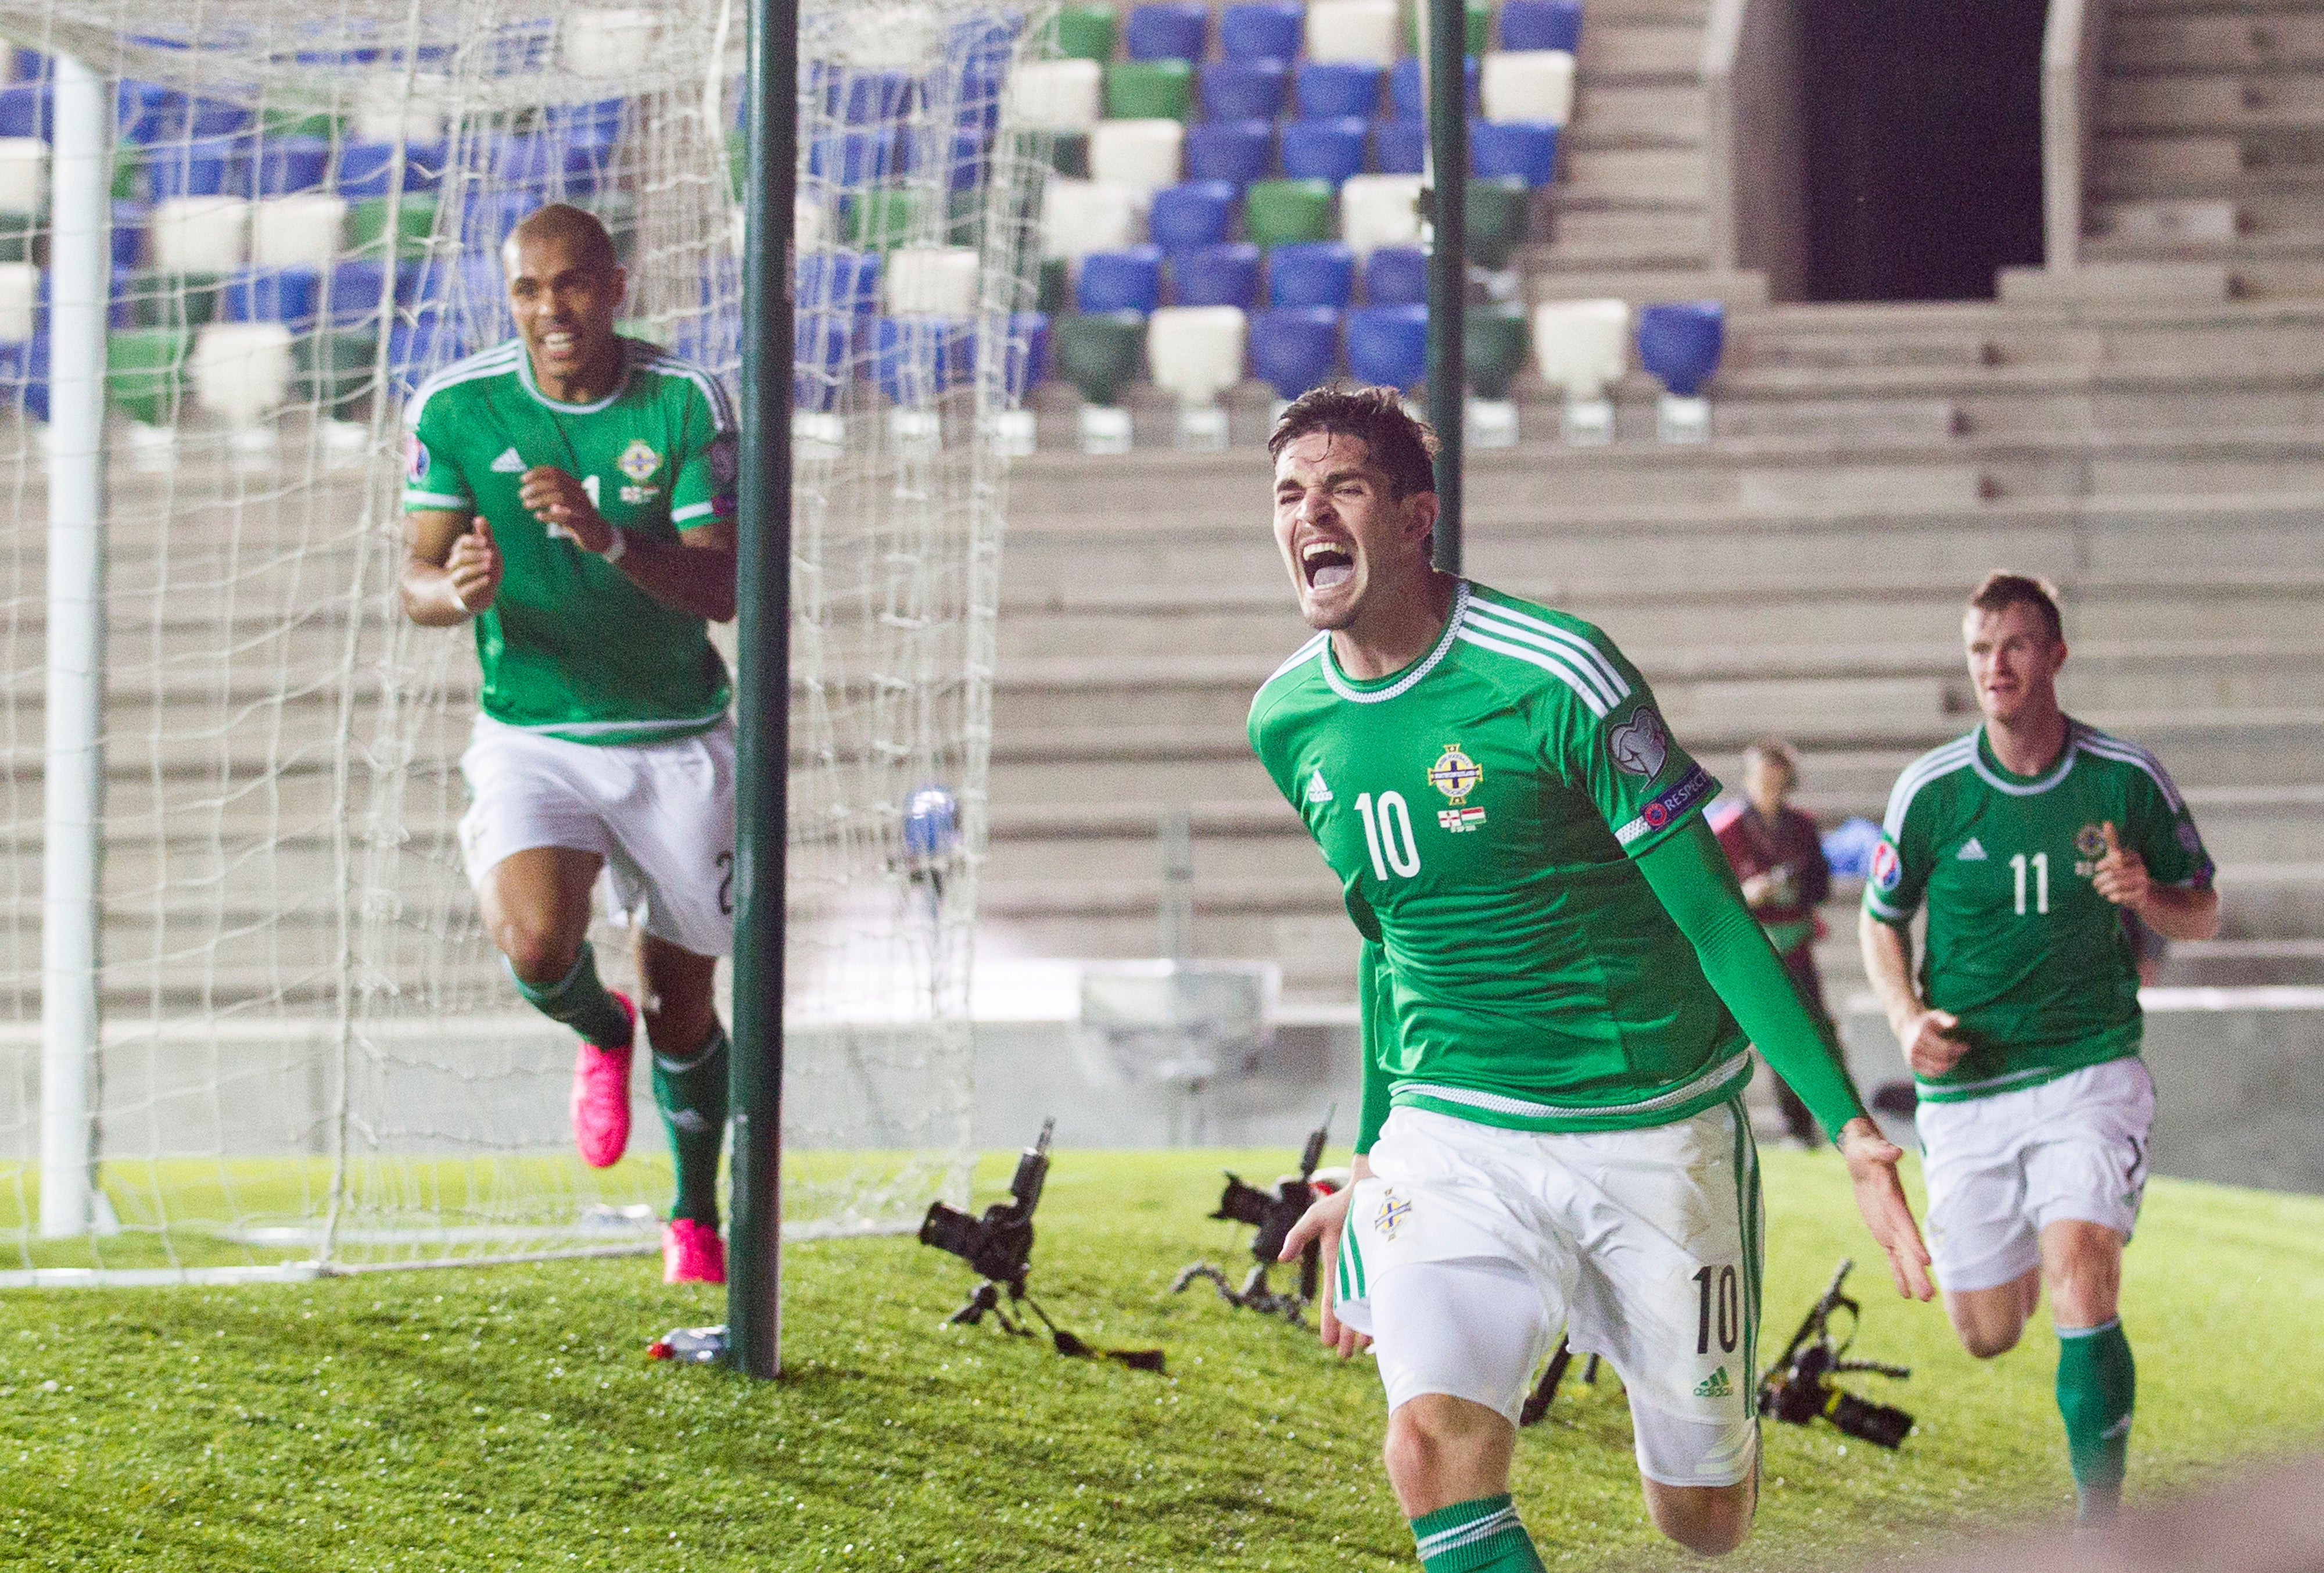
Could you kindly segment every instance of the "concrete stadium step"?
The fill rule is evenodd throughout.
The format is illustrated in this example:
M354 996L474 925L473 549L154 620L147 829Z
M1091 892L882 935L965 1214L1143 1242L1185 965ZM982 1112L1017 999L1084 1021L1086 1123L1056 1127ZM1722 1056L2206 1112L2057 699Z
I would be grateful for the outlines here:
M2254 130L2302 130L2324 125L2324 82L2304 75L2216 73L2161 76L2133 76L2109 80L2101 97L2099 122L2101 134L2238 133Z
M1586 86L1577 96L1574 117L1560 138L1561 147L1579 152L1622 148L1700 148L1704 135L1704 99L1699 85L1627 85Z
M1558 214L1591 208L1628 209L1673 208L1700 212L1705 200L1705 177L1701 155L1690 151L1607 149L1573 153L1548 195L1549 204Z
M1702 29L1700 25L1608 17L1595 5L1583 31L1577 62L1578 88L1585 96L1600 86L1623 86L1650 83L1691 83L1698 80L1702 50Z
M2251 71L2324 68L2324 13L2147 15L2134 10L2116 24L2106 51L2106 69L2109 79L2135 72Z

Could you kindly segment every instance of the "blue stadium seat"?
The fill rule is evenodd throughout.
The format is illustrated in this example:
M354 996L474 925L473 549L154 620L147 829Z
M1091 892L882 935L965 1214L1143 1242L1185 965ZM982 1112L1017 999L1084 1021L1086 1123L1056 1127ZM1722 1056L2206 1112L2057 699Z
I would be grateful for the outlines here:
M877 302L881 273L881 254L875 251L858 252L844 249L806 251L798 254L794 268L794 296L798 311L820 310L869 314Z
M809 146L809 171L814 177L844 188L862 188L906 171L898 126L890 123L831 133L814 138Z
M1283 112L1289 69L1277 59L1230 59L1204 65L1200 69L1199 90L1204 118L1214 121L1273 120Z
M1222 11L1220 23L1221 56L1229 60L1268 59L1288 62L1299 54L1305 25L1305 5L1295 0L1268 0L1265 3L1230 5Z
M227 322L281 322L296 333L313 328L321 291L321 271L312 266L294 266L245 268L228 276L221 291L221 309Z
M1075 310L1085 315L1129 310L1149 314L1160 305L1162 254L1159 247L1149 245L1110 252L1094 252L1084 257L1075 283Z
M240 136L225 135L186 139L156 146L146 154L145 172L150 195L156 203L181 197L249 195L248 139Z
M1370 123L1360 118L1351 116L1331 119L1290 121L1283 125L1279 158L1286 179L1321 179L1335 186L1352 175L1364 172Z
M408 400L426 377L463 353L451 319L440 311L430 307L397 320L389 329L388 374L392 392L401 400Z
M1278 397L1287 402L1323 384L1334 373L1338 359L1341 311L1328 306L1274 309L1254 315L1250 323L1250 357L1253 374L1271 386Z
M1048 369L1049 318L1040 312L1017 313L1010 318L1010 339L1003 356L1003 382L1009 398L1017 402L1046 380Z
M188 106L183 94L162 84L124 78L116 84L116 140L126 144L149 145L183 134Z
M1176 303L1184 306L1233 306L1249 312L1257 306L1260 258L1259 247L1248 242L1206 245L1172 254L1171 271Z
M1274 126L1269 121L1254 120L1235 122L1210 122L1189 126L1185 142L1185 171L1188 180L1226 180L1240 188L1270 176L1274 157Z
M143 258L146 231L150 217L150 207L142 202L117 199L111 202L110 245L111 260L117 270L139 267Z
M1296 71L1296 96L1300 116L1312 119L1353 116L1370 118L1379 111L1381 69L1369 61L1308 61L1300 63Z
M45 421L50 419L50 342L44 338L33 340L0 343L0 410L21 402L23 412L35 420Z
M306 136L267 137L258 142L254 160L256 194L262 197L279 196L312 190L324 185L330 157L330 143L324 138Z
M1347 323L1347 356L1351 373L1365 383L1410 390L1424 383L1426 374L1427 311L1424 305L1370 306L1350 312Z
M1397 118L1416 119L1424 117L1422 61L1415 55L1400 58L1390 70L1390 114ZM1464 69L1468 110L1472 116L1480 111L1479 64L1475 56L1465 57Z
M468 247L488 249L493 254L521 219L549 199L540 190L521 189L482 191L471 189L464 197L458 233Z
M1364 264L1364 286L1367 303L1373 306L1425 304L1427 298L1427 254L1417 246L1384 246L1373 251Z
M1395 117L1376 122L1373 130L1373 163L1379 173L1417 175L1424 173L1427 135L1426 122L1417 118Z
M382 141L358 141L342 144L337 192L351 201L392 195L393 162L397 143ZM446 159L446 144L440 141L433 143L412 143L407 147L401 189L409 194L437 190Z
M229 101L196 97L188 101L184 134L194 138L229 135L250 130L256 117L251 109Z
M825 97L830 112L848 127L895 123L908 111L914 78L907 71L892 69L866 69L825 66Z
M1143 61L1164 60L1202 60L1206 54L1211 7L1200 0L1181 0L1177 3L1140 5L1130 10L1124 31L1124 49L1130 60Z
M1643 307L1637 316L1637 339L1641 366L1659 379L1672 394L1692 398L1717 370L1723 347L1723 304L1718 300L1658 303Z
M891 404L910 407L927 405L947 389L968 381L973 374L974 325L971 319L937 317L877 318L872 340L875 371L881 389Z
M1238 194L1236 186L1222 180L1187 181L1156 192L1148 222L1148 239L1171 254L1224 242Z
M48 139L52 134L53 110L53 88L51 82L43 80L33 82L17 82L0 88L0 137Z
M1526 122L1493 123L1473 118L1471 123L1471 173L1478 177L1516 176L1536 188L1550 183L1554 174L1559 127L1546 123Z
M565 192L573 196L595 190L597 164L590 149L572 145L562 137L549 133L503 133L493 139L487 154L493 178L505 189L531 188L540 192L560 179Z
M321 280L327 294L318 307L324 325L332 328L353 328L380 320L381 292L385 282L385 263L378 258L355 258L337 263ZM416 260L407 264L414 284L418 282L419 265ZM402 270L399 269L398 296L403 295Z
M1329 307L1338 310L1347 308L1352 296L1355 264L1353 253L1341 242L1325 241L1277 245L1268 257L1269 306L1279 309Z
M1571 53L1578 51L1583 8L1579 0L1505 0L1499 20L1499 45L1504 51L1562 51Z

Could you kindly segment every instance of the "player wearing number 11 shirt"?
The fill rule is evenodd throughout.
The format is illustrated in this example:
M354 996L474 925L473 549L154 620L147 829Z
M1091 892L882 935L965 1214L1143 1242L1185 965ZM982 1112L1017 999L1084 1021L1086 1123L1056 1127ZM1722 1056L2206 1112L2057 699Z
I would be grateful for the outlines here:
M1371 1340L1390 1407L1386 1463L1425 1568L1516 1573L1542 1566L1506 1492L1517 1418L1531 1374L1563 1325L1575 1349L1609 1357L1628 1391L1648 1511L1662 1531L1702 1553L1739 1544L1755 1506L1760 1207L1756 1161L1740 1103L1755 1041L1840 1141L1862 1209L1903 1291L1927 1296L1926 1257L1895 1175L1899 1152L1881 1139L1824 1049L1701 814L1717 785L1665 727L1645 680L1604 634L1586 623L1432 569L1433 437L1388 389L1323 389L1295 402L1274 431L1276 535L1312 638L1260 689L1250 717L1252 745L1335 872L1360 933L1366 1078L1352 1187L1310 1209L1285 1251L1322 1237L1334 1260L1322 1332L1343 1355Z

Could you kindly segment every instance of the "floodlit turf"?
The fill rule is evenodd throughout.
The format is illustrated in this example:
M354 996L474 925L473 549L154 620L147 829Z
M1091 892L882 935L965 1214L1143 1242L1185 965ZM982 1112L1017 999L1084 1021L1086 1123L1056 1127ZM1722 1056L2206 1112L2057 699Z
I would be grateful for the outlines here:
M407 1568L1406 1568L1416 1564L1375 1456L1383 1410L1369 1362L1338 1366L1302 1332L1167 1286L1190 1259L1240 1263L1243 1232L1202 1218L1216 1197L1218 1154L1109 1155L1060 1152L1042 1213L1034 1284L1060 1322L1099 1343L1167 1346L1168 1376L1072 1360L986 1329L939 1326L969 1286L966 1269L904 1238L810 1244L789 1254L786 1380L773 1386L641 1358L650 1334L724 1315L717 1291L663 1290L645 1261L574 1263L225 1290L23 1291L0 1298L0 1559L13 1566L214 1570ZM2130 1261L2125 1318L2141 1363L2132 1499L2218 1478L2241 1457L2316 1444L2324 1426L2324 1380L2307 1347L2324 1314L2324 1201L2156 1181ZM2055 1344L2046 1333L1984 1366L1954 1351L1938 1310L1898 1303L1868 1260L1851 1281L1868 1304L1859 1352L1913 1363L1910 1383L1856 1382L1916 1411L1923 1429L1893 1456L1821 1430L1768 1428L1766 1501L1752 1544L1727 1566L1794 1568L1857 1552L1943 1543L1963 1524L2061 1515L2070 1492L2051 1389ZM1552 1566L1680 1565L1644 1525L1618 1385L1570 1392L1519 1446L1517 1504ZM1767 1348L1776 1348L1840 1255L1868 1251L1830 1154L1768 1153ZM1286 1154L1241 1155L1245 1173L1271 1177Z

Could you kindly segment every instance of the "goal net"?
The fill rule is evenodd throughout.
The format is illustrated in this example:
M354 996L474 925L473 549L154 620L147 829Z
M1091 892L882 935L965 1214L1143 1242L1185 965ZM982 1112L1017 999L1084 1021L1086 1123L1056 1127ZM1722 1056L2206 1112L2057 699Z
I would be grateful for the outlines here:
M472 631L414 628L396 611L401 405L429 373L510 336L498 245L525 212L563 199L602 217L630 270L624 333L658 341L733 384L740 360L744 14L732 0L593 11L482 0L209 0L197 7L101 0L0 0L11 71L0 92L0 592L9 678L0 696L8 981L0 1001L0 1230L13 1242L9 1282L231 1276L651 1247L672 1179L639 1054L631 1155L595 1171L573 1153L565 1111L574 1039L522 1006L481 927L455 839L477 677ZM964 1200L970 1113L967 971L981 856L1006 444L1039 323L1030 313L1043 147L1001 125L1009 72L1038 42L1039 17L973 0L811 0L800 24L785 1226L793 1235L905 1226L936 1193ZM111 280L107 305L99 1030L79 1066L89 1115L86 1169L42 1158L42 947L49 493L72 444L49 428L52 167L79 167L54 143L63 58L97 74L108 106ZM81 1227L42 1227L42 1193L82 1173L91 1189ZM602 913L593 938L611 985L634 986L624 926Z

